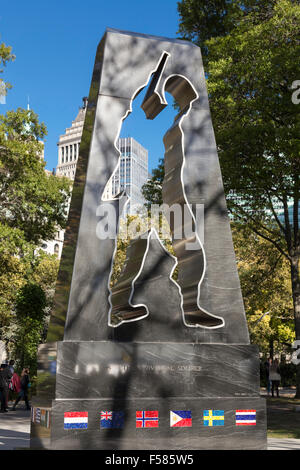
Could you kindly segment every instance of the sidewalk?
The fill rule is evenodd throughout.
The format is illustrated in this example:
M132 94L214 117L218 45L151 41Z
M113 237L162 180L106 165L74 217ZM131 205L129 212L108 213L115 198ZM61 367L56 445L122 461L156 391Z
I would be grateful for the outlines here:
M279 387L279 393L280 397L291 398L293 398L295 395L295 391L296 393L295 386L294 388L284 387ZM260 391L260 395L263 397L267 397L267 392L265 388L261 388Z
M0 450L12 450L16 448L29 448L30 444L30 420L31 412L26 410L22 402L18 407L15 412L9 411L6 413L0 413ZM11 408L12 404L9 404L9 408Z
M25 410L23 403L21 403L15 412L10 411L6 413L0 414L0 450L12 450L16 448L29 448L30 444L30 411ZM268 450L300 450L300 439L288 439L268 438Z

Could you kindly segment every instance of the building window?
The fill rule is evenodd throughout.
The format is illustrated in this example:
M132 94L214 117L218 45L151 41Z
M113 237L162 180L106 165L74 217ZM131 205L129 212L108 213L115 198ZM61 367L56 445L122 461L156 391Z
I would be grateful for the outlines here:
M54 254L59 255L59 244L56 243L54 246Z

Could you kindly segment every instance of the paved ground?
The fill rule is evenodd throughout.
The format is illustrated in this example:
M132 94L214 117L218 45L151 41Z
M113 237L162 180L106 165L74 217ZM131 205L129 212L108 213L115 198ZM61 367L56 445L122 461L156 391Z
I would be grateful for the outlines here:
M268 438L268 450L300 450L300 439L286 439Z
M18 406L15 412L10 411L6 413L0 413L0 450L10 450L16 448L29 448L30 442L30 418L31 412L24 409L23 404Z
M30 411L25 410L23 404L20 404L15 412L9 411L10 412L0 414L0 450L12 450L16 448L29 448L30 438ZM268 450L300 450L300 439L286 439L268 438Z
M280 387L279 390L279 396L282 397L289 398L293 398L295 395L295 388L290 388L286 387L284 388ZM260 391L260 395L264 397L267 397L267 392L265 388L261 388Z

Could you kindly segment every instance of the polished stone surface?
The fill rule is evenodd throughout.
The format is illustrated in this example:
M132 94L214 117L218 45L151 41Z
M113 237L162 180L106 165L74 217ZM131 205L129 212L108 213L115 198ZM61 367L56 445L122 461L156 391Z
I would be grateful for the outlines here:
M266 449L266 415L265 400L258 398L156 398L133 399L126 397L126 399L114 401L109 399L95 400L56 400L53 405L52 430L52 449L111 449L118 450L122 449L141 450L177 449L188 450L196 449L217 450L223 449L246 450ZM100 411L124 411L124 427L120 429L104 429L100 427ZM73 411L88 412L88 429L64 429L64 413ZM158 411L158 428L136 428L136 411L142 410ZM171 410L186 410L191 411L192 421L192 427L170 427L170 414ZM256 426L237 426L235 420L235 413L237 409L256 409ZM203 410L224 410L224 426L204 426Z
M32 425L32 447L59 449L260 449L266 448L266 424L265 401L259 398L259 361L257 348L250 345L247 327L210 112L200 49L189 42L108 29L97 49L79 155L53 310L46 343L39 350L38 394L34 402L34 408L51 407L51 428L45 428L35 421ZM119 161L119 152L115 146L123 120L131 110L133 99L145 86L149 87L142 106L148 119L153 119L167 104L163 95L166 90L176 98L180 111L164 137L166 173L163 194L166 202L188 208L188 222L194 222L194 235L188 239L196 244L196 250L189 253L185 246L186 239L176 242L174 234L184 221L170 222L174 249L178 262L178 279L176 283L170 277L175 260L164 250L154 231L148 233L147 248L143 255L144 240L137 240L130 245L126 264L119 280L111 292L109 285L118 229L118 216L111 228L111 237L103 239L99 235L106 223L104 214L123 207L124 199L102 200L104 190ZM124 429L100 429L100 411L124 411ZM135 414L139 410L156 410L159 414L159 427L150 429L136 429ZM170 428L170 410L189 410L192 415L192 426L187 428ZM256 410L256 426L235 426L236 409ZM224 426L204 426L203 410L224 410ZM77 419L85 421L86 429L64 429L64 419ZM204 204L204 230L195 222L196 204Z
M37 374L37 394L32 400L33 406L36 399L38 406L47 407L51 407L52 400L55 396L56 383L57 361L57 343L46 343L39 346L38 351Z
M56 399L112 398L117 399L127 396L131 398L137 397L217 397L259 397L259 361L257 347L248 345L220 345L177 343L141 343L133 342L129 343L109 342L63 342L58 344L58 368L56 386Z
M170 277L170 273L174 267L174 260L162 247L154 231L149 236L149 247L142 270L134 285L132 303L136 305L142 304L147 306L149 313L144 319L128 323L123 323L118 327L108 329L108 339L127 342L132 341L161 342L175 341L182 342L240 344L247 344L243 328L239 328L238 317L235 323L226 322L225 327L211 330L203 328L189 328L184 322L181 307L181 302L178 285ZM126 304L126 296L120 296L118 284L112 290L112 302L114 308ZM130 269L127 275L126 268L119 280L126 281L132 274ZM134 243L127 256L134 255ZM162 298L160 292L167 301L162 304ZM233 313L236 309L232 305ZM232 314L232 321L235 319Z
M197 284L202 276L199 300L202 310L216 316L215 329L202 331L200 340L206 342L249 343L249 339L235 259L220 170L211 120L200 49L189 42L108 29L99 45L96 57L75 180L68 224L61 263L54 310L51 319L47 341L76 340L107 340L112 334L108 326L109 298L109 279L117 232L116 227L112 238L100 239L97 234L105 222L100 214L120 205L119 198L105 202L101 197L108 181L118 164L119 154L114 144L119 135L123 119L131 109L132 101L138 92L149 84L149 91L144 107L150 118L160 110L155 95L162 101L165 89L177 97L183 113L181 121L171 123L165 138L167 171L168 179L177 175L171 186L173 194L166 181L164 192L168 202L184 203L184 193L188 207L193 211L194 204L204 204L205 212L203 250L199 246L193 262L186 264L186 253L181 256L179 247L176 254L179 258L179 284L182 290L185 319L189 324L197 324L196 300ZM156 278L157 297L161 297L159 310L152 310L151 314L158 314L167 307L170 300L181 306L182 299L178 289L166 298L163 284ZM183 147L170 134L180 132L179 123L184 136ZM182 184L178 185L179 169L182 165ZM206 267L200 262L205 252ZM166 57L165 64L161 66L162 57ZM196 227L197 236L200 237L200 228ZM187 113L185 107L189 105L192 109ZM172 151L172 141L177 143ZM178 198L175 190L180 187ZM152 301L148 297L143 303Z
M1 421L1 431L0 442L1 450L27 449L30 445L30 412L21 409L18 413L11 413L3 414ZM287 439L267 438L267 450L300 450L300 439ZM114 450L112 449L109 455L112 455Z

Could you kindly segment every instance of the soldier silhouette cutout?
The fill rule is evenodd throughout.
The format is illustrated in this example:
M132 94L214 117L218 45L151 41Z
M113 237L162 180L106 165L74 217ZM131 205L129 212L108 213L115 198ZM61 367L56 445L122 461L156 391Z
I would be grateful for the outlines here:
M162 189L163 203L170 207L177 203L181 208L181 219L178 224L178 218L170 217L170 228L172 236L172 244L177 261L178 277L176 282L180 289L182 302L181 302L184 324L190 327L199 327L211 329L223 327L225 323L223 318L202 308L200 304L200 287L205 275L206 263L204 248L197 231L196 219L192 209L192 201L189 201L186 192L183 171L185 163L185 142L190 142L189 130L192 126L189 121L197 120L198 106L192 107L198 96L191 82L182 75L169 73L166 69L166 65L171 58L169 52L163 52L155 72L153 74L141 107L145 113L147 119L154 119L168 104L165 98L165 90L172 95L179 108L179 112L163 138L165 149L165 174ZM149 245L149 237L153 236L153 231L158 238L155 230L151 229L146 240L140 238L131 242L129 248L129 255L115 286L110 291L109 325L116 327L125 322L141 320L149 314L147 306L140 304L135 306L132 302L134 290L134 285L141 273ZM122 200L124 205L124 193L115 197ZM140 88L133 97L132 102L141 90ZM186 235L186 227L193 227Z

